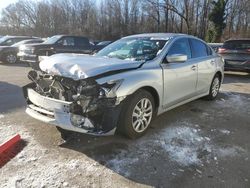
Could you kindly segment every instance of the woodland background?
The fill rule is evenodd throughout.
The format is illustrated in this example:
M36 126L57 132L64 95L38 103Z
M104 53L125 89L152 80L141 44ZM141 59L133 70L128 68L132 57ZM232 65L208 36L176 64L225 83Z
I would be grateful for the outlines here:
M2 10L0 18L0 35L28 35L46 37L58 34L66 34L83 35L98 40L114 40L129 35L137 33L156 32L171 32L186 33L197 36L209 42L220 42L230 38L237 38L250 37L250 0L150 0L49 0L42 0L38 1L30 0L20 0L16 3L11 4Z

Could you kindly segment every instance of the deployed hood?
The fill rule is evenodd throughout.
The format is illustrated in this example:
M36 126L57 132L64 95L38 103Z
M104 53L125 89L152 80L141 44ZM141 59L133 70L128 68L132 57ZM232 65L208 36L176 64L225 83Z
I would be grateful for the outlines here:
M74 80L78 80L100 75L106 73L110 72L136 68L140 66L143 62L138 62L127 60L122 60L115 58L98 57L89 55L69 54L57 54L52 56L51 56L40 62L40 66L41 70L49 74L62 76L74 79Z

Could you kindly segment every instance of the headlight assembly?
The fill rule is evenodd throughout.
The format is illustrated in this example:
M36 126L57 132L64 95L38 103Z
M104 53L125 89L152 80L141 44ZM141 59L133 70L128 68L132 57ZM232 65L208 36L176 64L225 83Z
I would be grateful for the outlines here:
M105 96L109 98L117 97L116 96L116 92L122 83L123 81L123 79L119 79L121 80L112 80L105 83L101 85L100 97L101 96Z

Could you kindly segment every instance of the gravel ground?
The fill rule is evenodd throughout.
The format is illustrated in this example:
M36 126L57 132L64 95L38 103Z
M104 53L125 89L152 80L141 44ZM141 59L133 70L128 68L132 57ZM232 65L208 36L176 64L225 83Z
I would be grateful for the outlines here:
M109 137L95 137L86 135L76 134L74 139L64 142L55 128L33 119L25 114L25 102L22 96L21 86L29 82L25 75L30 69L20 64L16 65L6 65L0 64L0 143L18 132L26 142L26 146L10 161L0 169L0 177L1 187L135 187L250 187L250 136L250 75L243 73L227 73L219 97L214 101L197 100L163 114L154 121L153 126L144 137L137 140L129 140L118 135Z

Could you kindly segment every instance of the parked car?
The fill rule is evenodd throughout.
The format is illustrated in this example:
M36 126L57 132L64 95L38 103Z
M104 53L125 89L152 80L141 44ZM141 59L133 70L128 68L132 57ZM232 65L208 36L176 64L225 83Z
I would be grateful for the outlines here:
M98 52L99 51L108 45L112 43L112 41L101 41L103 42L99 42L99 43L95 45L95 52Z
M216 52L218 52L218 49L223 46L223 43L208 43L209 46Z
M63 138L66 139L73 131L97 135L110 135L116 132L121 132L131 138L136 138L142 136L148 129L155 116L181 105L196 99L205 97L210 100L216 98L223 79L223 69L224 65L221 57L216 54L205 42L195 37L183 34L162 34L142 34L125 37L113 43L100 51L95 55L56 54L39 63L42 72L32 70L27 76L33 81L24 87L24 95L27 100L27 107L26 111L30 116L47 123L57 126Z
M17 54L19 50L20 47L21 49L24 44L39 43L45 42L41 39L38 38L34 39L23 40L14 44L10 46L0 46L0 61L2 61L8 63L13 63L11 64L18 62L19 60L17 56Z
M32 39L36 38L37 37L22 36L3 36L5 37L1 37L0 40L0 46L10 46L14 44L23 40Z
M218 53L221 55L225 62L225 70L234 71L238 71L249 72L250 74L250 39L234 39L226 41L225 41L222 47L220 49L219 47Z
M59 53L78 53L89 54L93 52L93 45L91 45L88 38L79 36L61 35L55 35L47 40L43 43L39 44L32 44L26 45L21 49L20 50L18 56L19 56L21 61L24 61L29 63L33 68L37 69L39 65L38 66L39 60L39 56L48 56Z

